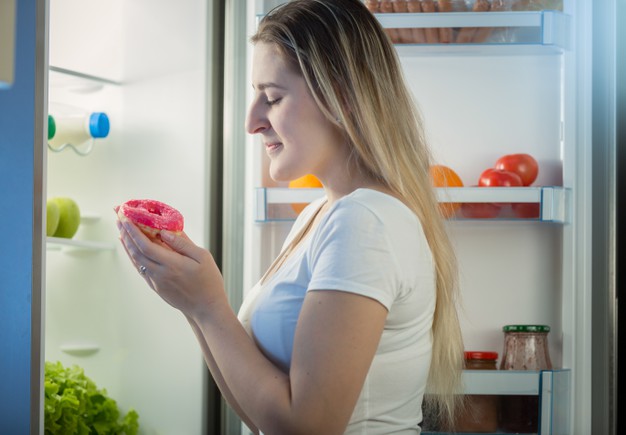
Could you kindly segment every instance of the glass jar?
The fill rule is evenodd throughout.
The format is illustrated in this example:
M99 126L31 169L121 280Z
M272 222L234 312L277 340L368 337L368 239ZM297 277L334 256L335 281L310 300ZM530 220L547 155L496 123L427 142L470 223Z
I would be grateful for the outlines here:
M464 409L459 414L455 419L453 430L455 432L462 432L483 433L496 432L498 428L498 396L492 395L467 395ZM497 364L498 353L485 351L465 351L465 370L497 370Z
M544 325L507 325L503 327L504 337L504 345L500 370L547 370L552 368L548 345L548 334L551 327ZM509 396L503 397L501 407L501 428L507 432L537 432L539 417L539 398L536 394L532 396Z

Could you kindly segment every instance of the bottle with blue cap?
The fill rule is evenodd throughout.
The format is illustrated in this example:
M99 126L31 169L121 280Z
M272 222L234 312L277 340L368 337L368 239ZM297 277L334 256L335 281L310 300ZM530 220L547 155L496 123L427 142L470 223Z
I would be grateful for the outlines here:
M54 150L60 151L66 146L72 146L76 150L88 142L92 143L94 139L104 138L108 136L110 128L110 123L107 114L102 112L94 112L87 114L82 113L70 114L50 114L48 120L48 144Z

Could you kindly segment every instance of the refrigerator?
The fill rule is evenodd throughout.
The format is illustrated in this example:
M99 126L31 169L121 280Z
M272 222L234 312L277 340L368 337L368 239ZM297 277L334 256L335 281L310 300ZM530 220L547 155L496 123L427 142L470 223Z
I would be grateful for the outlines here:
M132 198L155 198L181 209L189 237L213 252L223 272L231 304L235 310L277 254L297 214L291 204L309 202L323 193L317 189L291 189L270 179L262 145L243 130L246 109L251 98L250 69L252 47L247 43L260 18L281 0L137 1L20 0L15 10L14 76L0 87L0 188L12 213L0 213L2 228L11 228L0 251L0 311L1 373L11 373L0 385L0 433L41 433L43 426L43 361L77 364L126 411L138 411L141 434L249 433L232 411L222 403L206 369L194 337L184 318L150 291L127 258L117 238L113 206ZM446 223L459 258L462 301L459 312L466 349L503 352L503 324L549 324L549 349L554 369L541 372L464 373L466 391L471 394L536 395L540 400L538 434L617 433L617 245L618 137L618 112L623 116L623 82L617 72L624 59L618 48L617 21L624 8L620 2L564 0L562 10L376 14L385 28L493 28L492 40L474 44L395 44L407 81L423 116L435 160L456 170L467 187L437 190L441 201L466 204L487 202L539 204L539 216L521 219L509 214L493 219L452 218ZM61 150L48 148L47 114L106 112L111 126L108 136ZM539 177L530 188L475 188L480 174L504 154L529 153L539 161ZM70 240L45 236L46 199L60 196L75 199L82 213L78 233Z
M116 402L123 415L133 408L139 415L140 434L193 434L214 433L219 397L215 392L199 348L184 316L161 302L130 263L118 239L114 207L129 199L154 198L172 205L185 214L185 230L198 244L211 248L219 243L221 216L220 150L215 145L222 137L221 118L222 88L213 84L221 78L223 4L211 1L28 1L16 2L15 74L13 82L2 89L1 117L3 191L16 214L3 213L2 224L13 230L2 252L1 306L2 370L7 380L1 391L0 434L43 433L43 388L44 362L61 362L66 369L76 365ZM56 134L62 133L69 119L84 119L93 113L105 114L109 122L108 135L74 143L48 144L48 114L56 120ZM46 200L58 197L71 198L80 208L80 226L72 238L46 236Z
M536 204L538 215L524 219L505 211L495 219L471 219L460 213L446 223L459 259L461 299L459 311L466 350L498 352L500 361L504 348L503 325L550 325L548 337L552 369L529 373L502 370L464 373L465 393L504 397L537 395L539 404L536 434L605 434L616 433L618 417L617 302L615 235L617 225L615 195L619 121L616 109L623 100L623 79L615 70L625 57L616 32L623 3L567 0L563 2L509 2L509 10L478 12L460 10L444 13L376 13L385 29L451 29L453 33L471 28L491 31L489 40L473 44L397 42L395 46L409 87L421 112L435 162L453 168L464 182L464 188L438 188L439 201L464 204L488 202ZM246 204L252 204L245 218L244 289L250 289L277 254L296 214L290 205L318 198L323 192L313 189L289 189L286 183L275 183L268 177L267 161L258 138L248 137ZM502 156L516 153L530 153L539 163L539 176L529 188L476 188L480 174ZM248 35L253 32L260 18L279 2L248 0Z

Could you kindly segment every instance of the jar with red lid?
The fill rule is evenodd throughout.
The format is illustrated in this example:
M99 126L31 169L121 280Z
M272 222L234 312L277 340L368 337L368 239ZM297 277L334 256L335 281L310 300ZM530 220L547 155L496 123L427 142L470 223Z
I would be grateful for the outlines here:
M464 408L455 419L453 431L458 432L488 433L497 431L498 427L498 396L492 395L467 395ZM497 363L498 353L487 351L465 351L465 370L497 370Z
M504 346L500 369L505 370L548 370L552 368L548 345L548 334L551 328L546 325L507 325L503 327L504 337ZM508 432L537 432L539 419L539 398L536 394L532 396L509 396L503 397L501 407L501 428Z

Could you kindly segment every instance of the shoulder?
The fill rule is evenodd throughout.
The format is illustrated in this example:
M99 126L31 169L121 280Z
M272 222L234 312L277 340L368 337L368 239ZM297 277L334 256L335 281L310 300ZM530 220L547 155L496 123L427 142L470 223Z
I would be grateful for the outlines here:
M417 217L404 203L392 196L372 189L358 189L337 201L327 214L327 223L342 223L351 226L377 227L381 229L394 230L414 230L421 227Z

